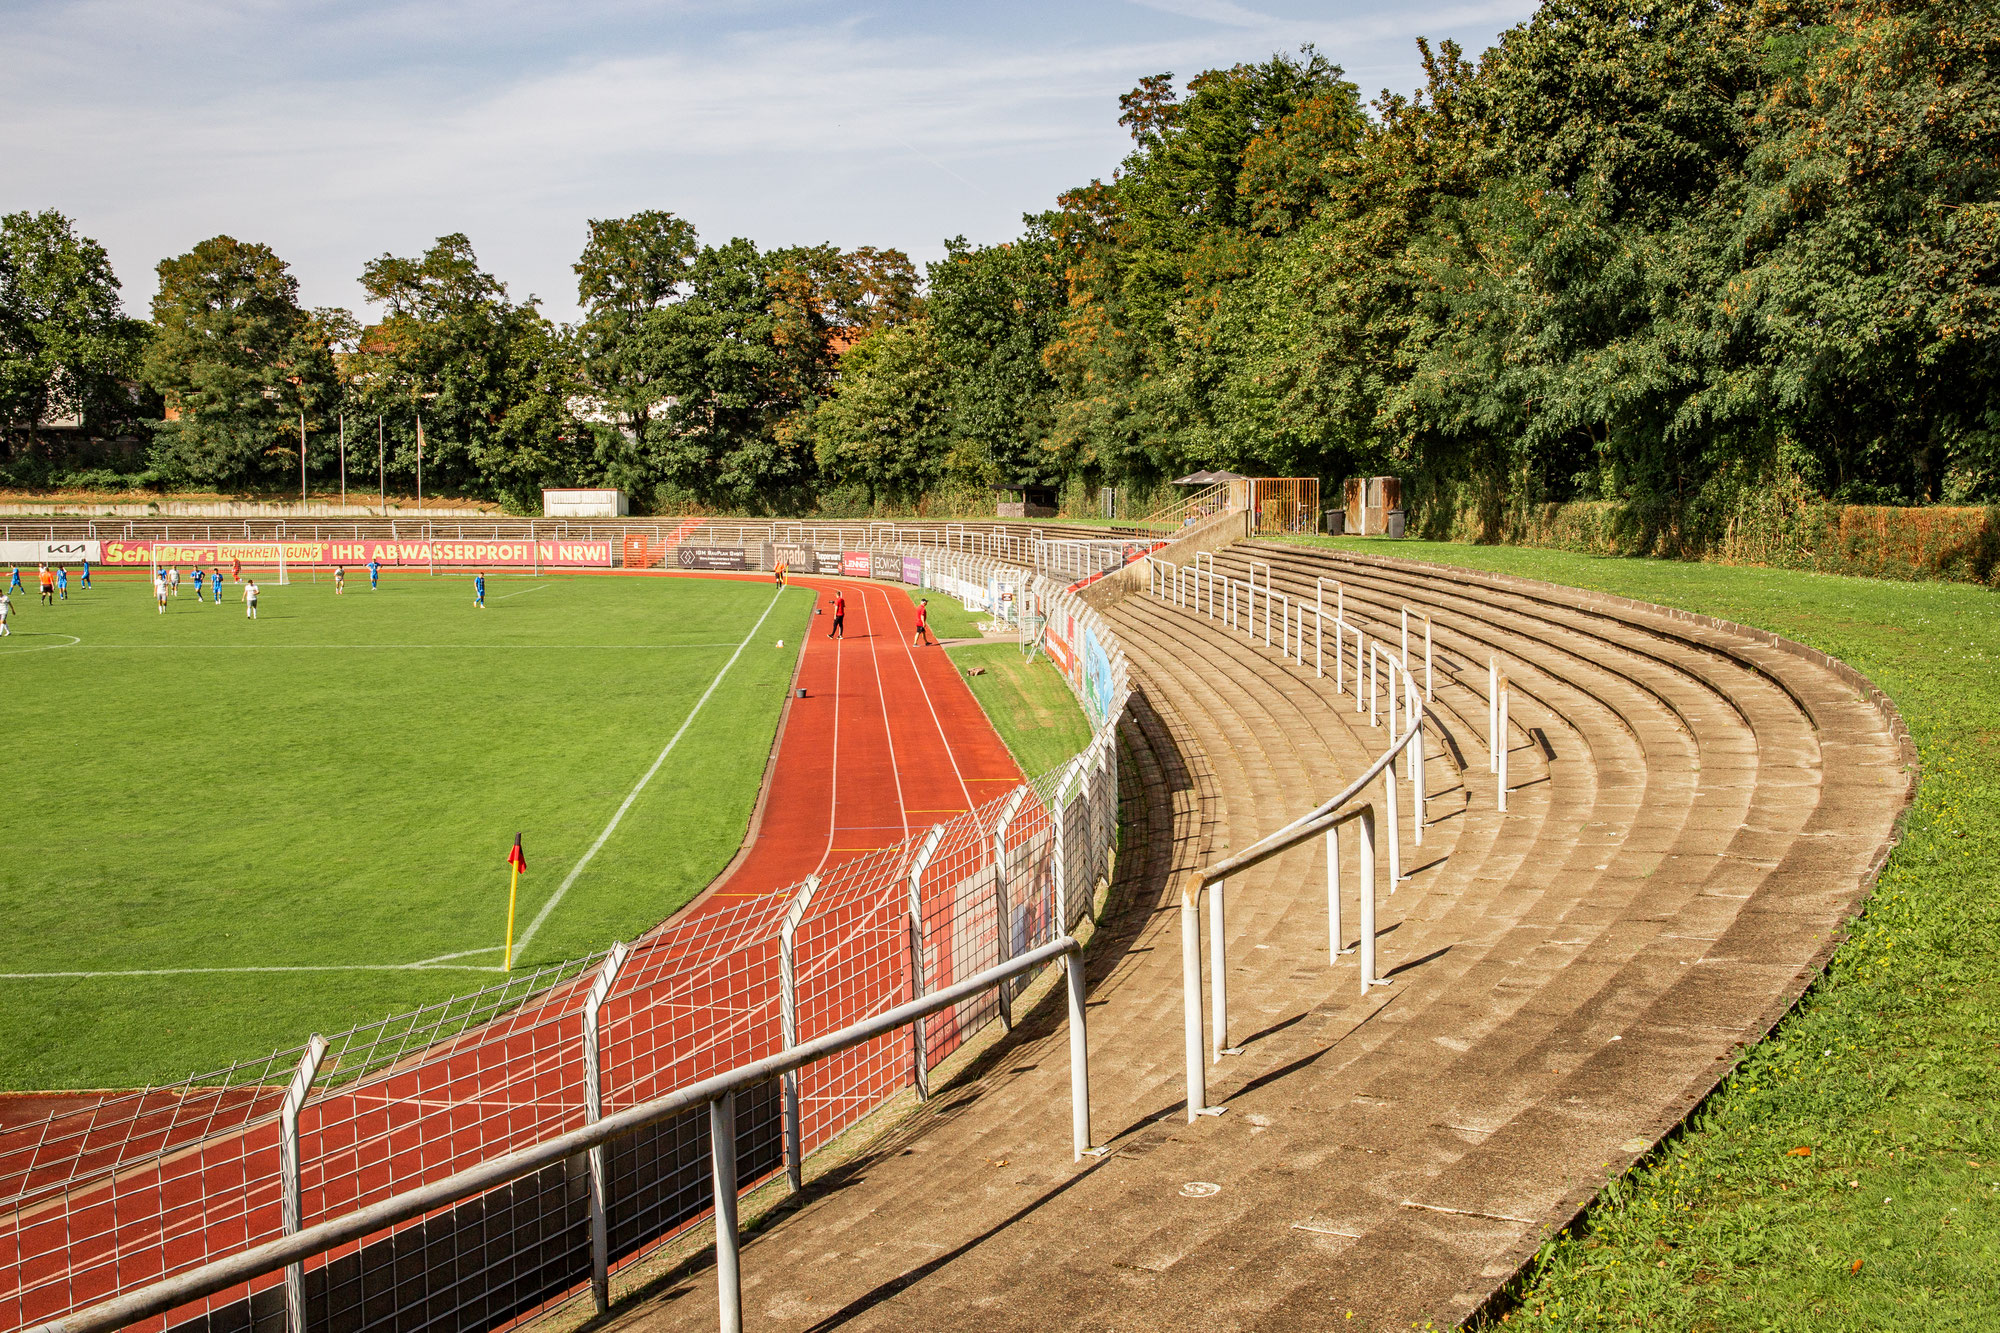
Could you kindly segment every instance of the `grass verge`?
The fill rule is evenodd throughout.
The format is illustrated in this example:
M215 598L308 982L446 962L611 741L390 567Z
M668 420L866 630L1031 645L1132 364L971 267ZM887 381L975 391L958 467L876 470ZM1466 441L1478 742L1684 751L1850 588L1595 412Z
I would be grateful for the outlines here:
M962 674L983 667L983 674L967 676L968 684L1024 774L1036 777L1081 752L1090 741L1090 727L1075 697L1055 667L1039 654L1031 661L1024 661L1019 644L1008 642L960 645L948 650Z
M1901 844L1824 977L1767 1042L1753 1048L1680 1134L1605 1194L1578 1230L1543 1247L1503 1322L1511 1329L1984 1330L1995 1328L2000 1254L2000 853L2000 600L1976 586L1900 583L1708 564L1596 557L1536 549L1322 537L1301 543L1425 560L1610 592L1758 625L1843 658L1893 697L1919 748L1925 772Z

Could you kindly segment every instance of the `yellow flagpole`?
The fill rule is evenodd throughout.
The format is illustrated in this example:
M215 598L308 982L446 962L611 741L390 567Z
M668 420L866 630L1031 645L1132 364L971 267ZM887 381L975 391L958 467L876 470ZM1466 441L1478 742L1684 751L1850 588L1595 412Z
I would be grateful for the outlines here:
M505 952L503 971L511 972L512 941L514 930L516 897L518 885L519 869L515 864L510 877L510 889Z

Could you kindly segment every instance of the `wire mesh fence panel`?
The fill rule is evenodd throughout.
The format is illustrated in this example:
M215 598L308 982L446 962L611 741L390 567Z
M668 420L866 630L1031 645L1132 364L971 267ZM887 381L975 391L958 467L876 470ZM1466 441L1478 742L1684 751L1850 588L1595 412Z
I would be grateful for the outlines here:
M617 967L596 1010L597 1084L604 1113L639 1105L781 1050L781 922L801 885L672 919L624 952L573 959L333 1036L296 1113L297 1186L303 1223L345 1215L584 1125L589 1104L585 1036L589 995L609 957ZM1057 939L1088 913L1093 890L1108 872L1117 811L1108 727L1124 709L1124 661L1099 618L1056 583L1005 564L1004 556L953 551L940 530L927 545L899 545L936 576L987 589L1004 569L1022 600L1055 607L1111 643L1110 707L1087 754L902 842L835 866L815 888L792 934L798 1040L830 1033ZM0 1329L41 1323L285 1234L281 1101L306 1048L293 1048L167 1087L114 1095L0 1135ZM586 1289L590 1278L586 1168L580 1155L308 1260L301 1275L309 1323L348 1328L467 1330L500 1327ZM853 1126L1001 1016L1000 996L990 990L801 1069L799 1141L809 1153ZM707 1215L708 1115L699 1106L613 1140L606 1151L605 1211L612 1258L621 1264ZM196 1302L150 1325L236 1331L284 1326L283 1280L275 1273ZM739 1095L736 1122L739 1179L747 1186L783 1166L783 1100L773 1082ZM1071 687L1084 690L1084 668L1073 662Z

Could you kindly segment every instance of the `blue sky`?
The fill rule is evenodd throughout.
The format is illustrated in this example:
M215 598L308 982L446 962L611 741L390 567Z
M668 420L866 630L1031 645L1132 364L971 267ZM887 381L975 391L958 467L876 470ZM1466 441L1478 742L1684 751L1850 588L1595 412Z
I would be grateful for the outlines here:
M1037 0L1016 4L635 3L630 0L10 0L1 6L0 211L57 207L108 247L133 312L143 313L156 287L152 265L220 231L271 245L299 274L306 303L364 309L356 279L366 258L416 253L441 234L462 230L515 296L538 295L554 318L574 315L573 263L588 219L662 207L693 221L707 241L745 235L766 246L813 242L901 247L920 261L937 258L947 235L1002 241L1065 187L1112 173L1130 143L1117 123L1117 96L1150 72L1193 73L1313 42L1369 95L1420 83L1414 38L1455 38L1476 54L1536 8L1534 0L1361 0L1321 5L1250 0Z

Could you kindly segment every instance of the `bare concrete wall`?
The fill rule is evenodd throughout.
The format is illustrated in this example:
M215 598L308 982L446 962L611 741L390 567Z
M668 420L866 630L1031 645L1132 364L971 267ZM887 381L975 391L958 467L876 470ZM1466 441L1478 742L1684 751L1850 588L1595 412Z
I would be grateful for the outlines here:
M1199 553L1218 551L1250 536L1251 514L1250 510L1231 510L1214 516L1187 530L1149 558L1178 565L1190 562ZM1101 611L1135 592L1143 592L1151 578L1148 559L1141 559L1113 572L1082 590L1079 594L1087 604Z

